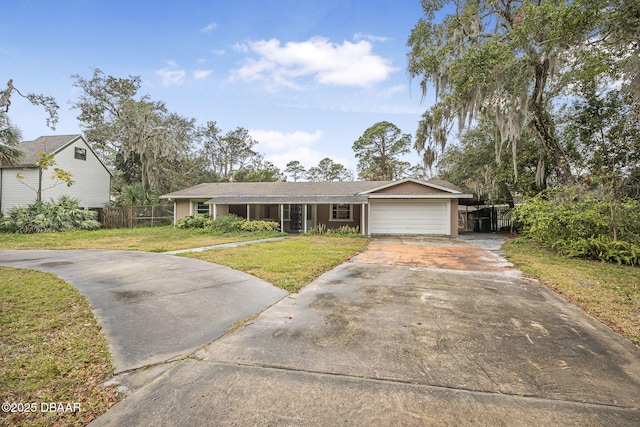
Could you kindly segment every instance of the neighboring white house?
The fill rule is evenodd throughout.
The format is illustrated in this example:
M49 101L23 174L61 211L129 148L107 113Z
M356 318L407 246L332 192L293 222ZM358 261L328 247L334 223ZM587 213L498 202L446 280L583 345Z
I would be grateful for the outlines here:
M80 200L81 206L88 208L96 208L103 207L110 199L111 174L106 167L89 146L82 135L61 135L57 136L42 136L33 141L23 141L16 148L25 154L19 164L10 166L0 166L0 212L5 214L12 208L16 206L25 206L37 200L37 190L41 189L41 200L46 201L52 199L56 200L63 195L70 196ZM53 168L58 168L71 173L74 184L69 187L64 182L56 184L56 180L51 179ZM48 170L40 170L35 164L40 157L39 153L54 154L56 165ZM22 181L18 179L18 175L22 176Z

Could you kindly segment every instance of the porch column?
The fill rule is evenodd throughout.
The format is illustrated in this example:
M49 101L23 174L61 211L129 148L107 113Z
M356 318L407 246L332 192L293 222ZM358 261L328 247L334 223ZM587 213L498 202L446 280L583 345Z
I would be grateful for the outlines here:
M217 206L214 202L213 207L213 214L212 216L214 221L216 220L217 214Z
M307 230L307 210L308 206L306 203L304 206L303 222L304 224L304 231L306 234Z
M176 226L177 224L177 201L175 200L172 201L174 202L173 209L173 225ZM0 174L2 173L0 169ZM1 185L1 180L0 183Z
M367 204L367 232L369 236L370 234L370 217L371 219L370 210L370 204L371 203Z
M280 218L281 232L284 232L284 213L283 204L280 204Z
M247 203L246 208L247 217L246 220L249 221L250 219L250 205L248 204Z
M363 203L361 206L361 233L362 235L366 235L365 232L365 206L367 206Z

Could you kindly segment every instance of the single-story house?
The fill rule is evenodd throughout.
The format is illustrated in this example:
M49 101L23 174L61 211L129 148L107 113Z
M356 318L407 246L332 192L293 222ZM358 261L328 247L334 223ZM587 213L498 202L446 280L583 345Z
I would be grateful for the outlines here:
M206 183L160 196L174 202L174 225L180 218L197 214L208 214L214 218L232 213L249 220L265 220L279 222L281 231L290 232L309 231L320 224L331 230L346 225L358 228L363 235L388 234L417 234L458 235L458 199L472 198L472 194L466 194L450 183L436 180L424 181L408 178L397 181L313 182L296 182Z
M110 201L111 173L80 134L74 135L42 136L33 141L23 141L16 148L25 154L18 165L0 165L0 213L6 213L12 208L18 206L25 206L36 201L38 192L40 192L42 200L47 201L51 199L55 200L64 195L70 196L80 200L80 205L87 208L100 208ZM72 174L73 185L69 186L51 179L55 167ZM45 170L40 169L35 163L41 158L39 153L54 154L55 166ZM23 178L18 180L18 175Z

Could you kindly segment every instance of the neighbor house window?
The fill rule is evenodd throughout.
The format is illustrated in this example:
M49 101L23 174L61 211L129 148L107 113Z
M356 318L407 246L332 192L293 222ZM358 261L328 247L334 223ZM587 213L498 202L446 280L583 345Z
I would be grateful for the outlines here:
M331 220L336 221L352 221L352 205L348 204L332 204Z
M210 213L209 209L209 205L204 202L196 202L194 208L194 214L208 214Z
M86 149L78 147L75 147L75 153L74 155L75 159L84 160L86 160Z

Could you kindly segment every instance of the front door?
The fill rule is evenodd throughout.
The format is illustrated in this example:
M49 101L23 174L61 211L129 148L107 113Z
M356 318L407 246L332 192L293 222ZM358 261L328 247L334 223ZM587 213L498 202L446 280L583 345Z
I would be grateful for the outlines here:
M291 204L289 209L290 229L292 231L301 231L303 228L303 206L299 204Z

